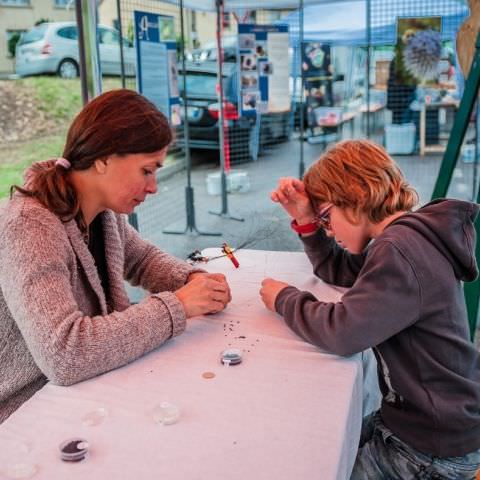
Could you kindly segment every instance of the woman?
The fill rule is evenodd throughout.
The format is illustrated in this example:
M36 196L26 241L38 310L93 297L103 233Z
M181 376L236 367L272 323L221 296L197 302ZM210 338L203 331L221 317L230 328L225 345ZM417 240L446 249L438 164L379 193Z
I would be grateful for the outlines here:
M382 148L367 140L349 140L337 144L312 165L303 181L283 178L272 196L292 217L292 227L301 237L315 273L325 281L350 288L339 303L322 302L310 293L273 279L264 279L260 293L266 306L282 315L290 328L306 340L333 354L350 355L372 347L378 362L379 382L383 397L381 409L364 420L359 449L351 480L373 479L406 480L416 478L455 479L473 479L480 463L480 354L469 340L467 316L461 283L474 280L478 274L475 252L475 231L473 223L478 213L478 205L456 200L437 200L411 212L417 201L417 194L408 184L396 164Z
M222 274L206 274L163 252L141 239L124 218L149 195L156 192L156 170L162 166L172 135L166 118L144 97L130 90L115 90L102 95L89 102L74 120L69 130L62 158L33 165L27 173L25 186L16 188L0 220L0 402L0 423L49 380L60 385L69 385L121 366L156 348L168 339L183 332L188 317L222 311L230 300L230 290ZM137 305L130 305L124 286L124 279L152 293Z

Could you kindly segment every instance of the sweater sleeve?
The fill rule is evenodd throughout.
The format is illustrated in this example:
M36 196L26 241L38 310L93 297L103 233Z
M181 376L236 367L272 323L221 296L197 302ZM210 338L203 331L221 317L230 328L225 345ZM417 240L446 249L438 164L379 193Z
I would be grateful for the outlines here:
M106 316L90 316L80 309L72 287L72 280L75 273L76 263L64 230L48 219L18 218L3 231L0 241L0 278L2 291L8 308L18 327L37 365L49 380L59 385L69 385L92 377L123 365L158 347L168 339L184 331L186 321L183 309L172 293L168 292L150 296L137 305L133 305L121 312L116 311Z
M350 355L377 345L414 323L420 316L421 294L418 280L410 263L396 247L387 241L374 246L357 280L351 289L347 291L339 303L327 303L317 300L310 292L303 292L291 286L284 289L278 294L275 304L276 311L283 316L290 328L307 341L331 353L342 355Z
M195 272L203 272L205 270L193 267L186 262L162 251L152 244L142 239L135 229L126 222L122 215L121 219L125 233L125 268L124 275L126 280L134 286L140 286L150 292L175 291L186 283L189 274Z
M328 237L321 228L315 234L307 237L301 237L304 244L305 251L313 267L314 274L323 280L328 283L346 287L352 286L356 279L365 261L366 253L355 255L351 254L346 250L340 247L333 238Z

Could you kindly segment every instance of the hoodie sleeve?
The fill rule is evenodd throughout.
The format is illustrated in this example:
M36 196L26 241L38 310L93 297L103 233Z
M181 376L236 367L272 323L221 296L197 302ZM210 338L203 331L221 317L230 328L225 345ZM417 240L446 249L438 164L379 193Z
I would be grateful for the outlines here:
M304 244L305 251L312 264L314 274L326 282L332 284L345 287L351 287L354 283L365 261L366 253L355 255L351 254L346 250L340 247L333 238L328 237L321 228L316 234L306 237L300 237Z
M317 300L310 292L303 292L291 286L284 289L278 294L275 304L276 311L283 316L290 328L307 341L320 347L328 352L340 355L350 355L377 345L414 323L419 317L421 301L421 294L418 280L410 263L398 248L389 242L384 242L373 246L364 267L354 285L343 297L340 303L327 303Z

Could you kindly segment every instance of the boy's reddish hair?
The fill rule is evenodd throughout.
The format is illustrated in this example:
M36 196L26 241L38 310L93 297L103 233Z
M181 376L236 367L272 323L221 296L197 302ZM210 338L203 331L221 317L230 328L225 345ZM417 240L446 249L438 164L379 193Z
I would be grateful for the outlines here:
M407 182L402 173L394 161L383 148L369 140L347 140L338 143L321 156L309 169L304 177L305 188L315 208L323 202L329 202L343 209L350 209L357 219L360 212L364 212L373 223L379 223L387 217L400 211L410 211L418 202L418 194Z

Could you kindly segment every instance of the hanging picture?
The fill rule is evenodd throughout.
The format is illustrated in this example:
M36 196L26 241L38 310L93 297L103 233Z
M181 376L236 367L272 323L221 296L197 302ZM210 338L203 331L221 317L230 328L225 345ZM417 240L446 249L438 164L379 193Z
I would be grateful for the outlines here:
M414 85L436 80L439 74L439 63L441 59L442 50L441 33L441 17L424 17L408 18L406 17L397 19L397 40L395 48L394 64L392 68L395 78L397 84L406 85Z

